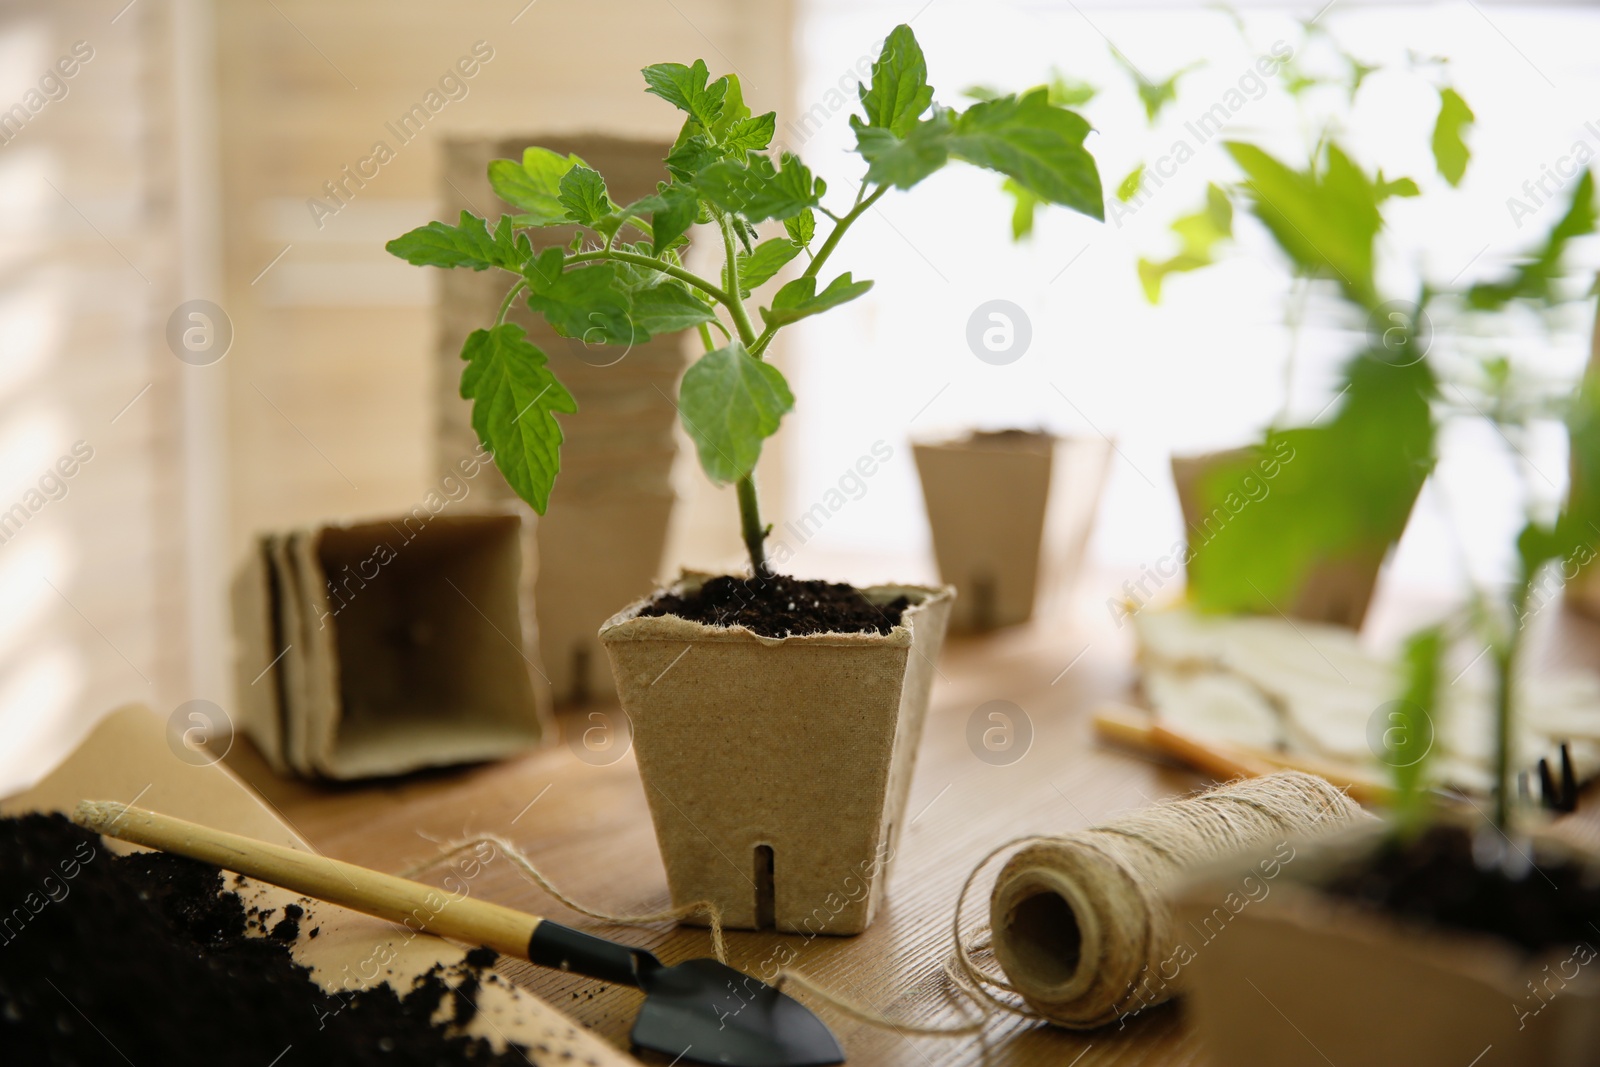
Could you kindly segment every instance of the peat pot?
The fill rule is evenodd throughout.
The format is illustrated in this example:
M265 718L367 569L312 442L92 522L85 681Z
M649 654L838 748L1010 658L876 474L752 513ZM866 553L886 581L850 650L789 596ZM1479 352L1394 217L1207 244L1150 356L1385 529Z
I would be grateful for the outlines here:
M730 927L816 934L856 934L864 930L878 908L894 852L938 657L954 596L954 590L887 585L862 589L869 600L883 604L905 595L912 603L889 634L827 633L769 639L741 627L715 627L673 616L638 617L650 600L640 600L609 620L600 630L627 717L674 904L713 900ZM671 591L690 594L710 576L687 573Z
M941 579L958 590L951 622L952 631L977 632L1027 622L1035 612L1036 593L1069 585L1082 560L1111 449L1100 439L1063 439L1038 431L1008 430L972 433L950 440L916 442L913 446Z
M1312 846L1296 843L1300 856L1282 864L1276 880L1259 873L1270 867L1240 864L1208 873L1186 886L1175 901L1177 928L1191 932L1190 952L1173 963L1209 1062L1237 1067L1286 1067L1317 1063L1418 1067L1574 1067L1600 1064L1600 934L1530 956L1501 938L1416 925L1320 892L1314 886L1332 864L1369 852L1385 830L1365 827ZM1533 862L1546 865L1552 853L1535 849Z
M1322 559L1303 576L1297 593L1285 607L1286 614L1304 620L1337 624L1360 630L1384 563L1403 532L1404 522L1388 538L1355 547L1344 555ZM1191 549L1208 540L1230 521L1230 514L1220 505L1204 513L1200 487L1206 475L1220 466L1233 465L1261 455L1259 449L1248 447L1191 456L1172 456L1172 472ZM1275 461L1262 456L1256 468L1266 479L1275 476Z

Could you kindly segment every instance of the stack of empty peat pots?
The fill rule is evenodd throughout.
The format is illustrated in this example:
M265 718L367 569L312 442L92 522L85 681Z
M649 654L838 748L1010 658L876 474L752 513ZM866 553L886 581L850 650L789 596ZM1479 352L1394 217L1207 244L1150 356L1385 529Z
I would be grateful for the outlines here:
M537 572L530 591L537 621L541 658L558 703L579 703L615 693L607 659L596 637L599 626L622 606L649 591L657 580L674 499L670 476L677 448L674 432L676 386L687 362L681 334L662 335L635 346L585 345L579 340L563 338L519 300L509 316L549 358L549 366L577 399L581 414L560 418L565 436L559 473L546 515L527 525L536 541ZM524 147L535 145L577 155L607 178L611 199L624 204L650 194L667 176L661 163L669 144L599 137L536 136L447 140L441 196L451 219L463 209L487 215L491 229L499 215L516 213L493 193L487 177L487 164L495 158L521 159ZM442 472L478 448L467 402L459 397L460 345L471 330L489 326L511 283L502 272L443 271L438 355L436 461ZM573 228L554 227L533 232L535 247L565 244L573 237ZM515 497L496 471L488 470L488 494L497 500Z

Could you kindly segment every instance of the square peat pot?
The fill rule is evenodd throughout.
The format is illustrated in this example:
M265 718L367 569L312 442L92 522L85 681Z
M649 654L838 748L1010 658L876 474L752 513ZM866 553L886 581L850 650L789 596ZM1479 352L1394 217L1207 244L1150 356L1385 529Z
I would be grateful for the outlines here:
M1273 480L1292 460L1267 455L1262 449L1253 446L1192 456L1172 456L1171 467L1190 546L1197 550L1222 531L1235 515L1245 512L1272 493ZM1284 606L1287 614L1296 618L1361 629L1384 563L1403 533L1416 498L1414 494L1405 514L1386 538L1356 546L1341 555L1324 557L1303 576L1293 598ZM1202 483L1215 469L1253 463L1224 497L1209 513L1203 510ZM1195 560L1191 559L1188 566L1193 584Z
M954 597L954 590L886 585L861 590L875 604L906 596L912 604L888 633L826 633L770 639L740 627L715 627L673 616L638 617L652 598L642 599L608 621L599 633L610 658L622 708L630 719L633 743L675 905L713 900L730 927L816 934L857 934L865 929L878 907L896 842L938 658ZM691 594L709 576L688 574L670 592Z
M1374 848L1382 831L1366 828L1313 847L1300 845L1301 859L1280 866L1271 860L1212 871L1185 886L1174 901L1175 927L1187 941L1170 964L1186 995L1186 1007L1211 1063L1240 1067L1286 1067L1328 1063L1367 1067L1575 1067L1600 1064L1600 930L1588 939L1530 956L1498 937L1419 926L1318 892L1315 882L1335 863Z
M1101 440L1057 438L1041 431L974 432L955 439L914 442L913 447L941 579L959 590L951 621L952 632L980 632L1025 622L1034 616L1036 592L1070 583L1077 572L1092 523L1111 449Z

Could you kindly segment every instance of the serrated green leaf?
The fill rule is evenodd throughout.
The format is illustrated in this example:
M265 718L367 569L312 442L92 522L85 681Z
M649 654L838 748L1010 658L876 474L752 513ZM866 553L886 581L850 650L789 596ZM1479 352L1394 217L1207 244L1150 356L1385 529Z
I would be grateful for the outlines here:
M543 226L566 221L567 209L559 201L560 183L565 174L575 166L583 165L583 161L575 155L564 156L542 147L525 148L521 164L512 160L494 160L489 164L488 175L495 193L508 203L522 210L515 220L518 225Z
M1413 831L1422 823L1429 808L1429 795L1424 788L1428 758L1434 752L1440 724L1434 719L1440 709L1439 692L1445 642L1442 627L1434 626L1413 633L1404 643L1400 662L1404 684L1399 698L1388 705L1389 713L1383 736L1385 747L1383 762L1391 768L1396 788L1395 819L1404 831Z
M1154 81L1147 79L1114 45L1111 50L1113 56L1135 81L1136 89L1147 115L1147 122L1154 124L1160 113L1166 106L1176 101L1176 86L1179 78L1201 65L1197 62L1180 69L1164 80Z
M498 266L513 271L520 270L528 252L527 240L519 242L514 239L510 217L502 217L493 235L488 232L485 220L462 210L458 226L434 221L390 241L384 246L390 253L414 265L448 268L467 267L478 271Z
M540 514L545 513L560 464L559 450L564 437L554 413L577 413L576 400L548 369L545 354L528 340L521 326L507 322L488 330L473 330L463 346L462 357L466 362L460 385L460 396L472 401L471 423L481 442L493 453L496 465L514 491Z
M1410 198L1420 196L1421 192L1420 188L1414 180L1408 177L1403 177L1396 179L1385 179L1380 168L1375 181L1376 197L1379 203L1393 197Z
M1130 171L1119 184L1115 194L1122 202L1128 202L1138 191L1142 182L1146 166L1141 162Z
M726 84L723 96L723 101L717 119L709 128L709 132L718 143L726 141L731 127L736 123L752 117L751 110L743 99L741 84L737 74L725 74L720 80Z
M723 160L713 164L695 176L694 186L702 198L725 211L741 214L751 223L789 218L817 204L825 187L796 156L785 153L776 169L766 156L755 155L748 164L732 160Z
M1432 148L1439 173L1453 186L1459 186L1470 158L1470 153L1463 136L1475 119L1474 113L1455 89L1446 87L1440 90L1441 104L1432 135Z
M909 189L945 165L949 160L950 111L937 109L928 119L914 123L903 137L887 129L862 124L856 116L851 116L850 121L857 138L856 150L869 165L866 179L868 183Z
M1088 103L1097 95L1098 89L1087 81L1069 78L1059 70L1053 70L1051 79L1047 84L1048 99L1051 104L1062 107L1077 107Z
M738 256L736 261L742 297L748 297L751 291L770 279L785 265L797 256L801 248L788 238L771 238L761 243L751 253Z
M791 240L800 246L807 247L813 238L815 231L815 217L813 212L808 208L783 221L783 225Z
M579 165L573 167L560 179L558 200L567 210L570 220L590 226L616 210L616 205L609 199L605 181L599 173L585 166Z
M1467 291L1468 302L1475 309L1488 311L1501 309L1513 300L1528 300L1548 307L1558 303L1563 297L1556 284L1564 275L1562 263L1568 243L1572 240L1595 232L1597 219L1594 197L1594 181L1592 172L1586 170L1575 185L1567 210L1552 228L1538 248L1534 249L1503 279L1475 284Z
M1104 198L1095 160L1082 146L1091 126L1076 113L1049 105L1045 89L1035 89L1020 97L1005 97L977 104L955 117L946 143L951 156L1008 175L1044 201L1063 205L1101 221L1104 217Z
M928 84L925 57L909 26L903 24L895 27L888 36L878 58L873 64L870 84L859 86L858 95L866 114L866 125L886 130L898 137L904 138L931 104L933 92Z
M708 71L704 61L697 59L691 67L676 63L656 64L643 68L642 72L647 84L647 91L662 98L688 114L693 121L706 128L714 126L721 114L729 83L728 78L720 78L708 84Z
M778 430L783 415L793 409L793 397L782 374L774 366L750 356L741 342L736 341L703 355L685 372L679 391L679 407L684 428L695 443L702 468L715 484L729 484L751 473L759 458L764 440Z
M1013 241L1019 241L1031 235L1033 231L1037 208L1041 202L1035 195L1011 178L1007 178L1002 185L1002 190L1014 198L1011 226Z
M543 251L523 272L529 286L528 306L543 315L547 322L564 337L577 338L588 344L610 343L623 344L642 343L649 339L648 331L636 326L632 318L632 301L619 281L616 265L596 261L567 269L562 249L552 248Z
M681 182L691 182L696 174L724 157L721 151L704 133L689 133L676 143L665 159L666 166L672 177ZM685 130L695 130L699 127L691 121L685 123Z
M1350 299L1369 309L1378 303L1374 287L1374 242L1381 223L1375 187L1335 144L1328 145L1323 172L1293 170L1256 146L1229 141L1224 145L1249 178L1246 187L1253 199L1256 214L1292 261L1310 274L1332 276Z
M632 321L641 334L652 336L680 331L713 320L716 314L710 307L684 288L673 282L663 283L635 291L632 295Z
M721 146L725 153L731 153L763 150L770 144L775 132L775 112L769 112L762 115L740 119L729 126L721 142Z
M849 271L835 278L822 292L816 292L816 277L802 276L782 286L775 295L771 307L759 309L766 326L782 326L822 312L857 298L872 288L873 281L854 282Z
M1189 589L1197 605L1207 611L1275 614L1289 611L1320 568L1364 565L1357 561L1378 558L1401 535L1421 486L1433 466L1436 428L1431 409L1437 385L1427 359L1401 367L1362 352L1348 362L1336 411L1312 426L1269 434L1261 446L1235 458L1222 456L1196 486L1200 517L1190 527Z
M675 246L696 220L699 210L699 200L694 188L677 183L659 186L657 195L662 201L664 206L654 211L651 216L653 253L658 256Z
M1137 271L1146 299L1152 304L1159 303L1164 280L1169 274L1199 270L1214 263L1214 245L1232 235L1232 205L1222 188L1212 183L1208 185L1205 203L1198 212L1175 219L1170 228L1180 238L1181 248L1176 255L1162 262L1141 258L1138 263Z

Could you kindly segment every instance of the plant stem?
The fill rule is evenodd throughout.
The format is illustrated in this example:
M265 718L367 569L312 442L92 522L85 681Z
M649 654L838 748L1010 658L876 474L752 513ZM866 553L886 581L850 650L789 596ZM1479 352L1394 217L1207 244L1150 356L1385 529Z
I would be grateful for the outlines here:
M889 186L881 185L869 195L855 204L849 212L839 220L805 271L803 276L815 277L850 225L888 191Z
M632 253L604 249L571 256L565 261L569 264L606 260L625 262L664 273L706 293L725 305L732 308L734 301L727 292L695 274L682 268L645 256Z
M753 575L758 578L767 576L771 573L765 558L764 543L767 532L761 521L758 498L753 476L747 474L736 483L740 513L742 535L751 563Z
M1494 823L1502 832L1510 833L1511 813L1511 780L1510 757L1512 696L1511 692L1512 682L1511 674L1514 662L1512 645L1508 644L1503 650L1497 650L1495 660L1496 676L1495 699L1495 783Z
M863 198L858 191L858 200L849 212L838 220L821 247L814 255L801 277L815 278L852 223L858 218L889 190L890 186L882 185ZM778 326L768 326L750 348L751 355L761 358L778 330Z
M726 215L718 219L723 237L730 300L726 302L735 326L747 349L756 343L756 335L740 296L741 286L738 274L737 257L732 223ZM752 487L750 499L754 499L754 492Z
M1514 700L1514 672L1517 653L1520 647L1527 598L1532 580L1531 576L1513 592L1511 604L1510 632L1495 651L1495 792L1494 823L1504 834L1511 834L1513 798L1512 785L1512 752Z
M496 317L495 323L496 327L504 322L513 301L527 286L526 280L519 280L511 289L503 300Z

